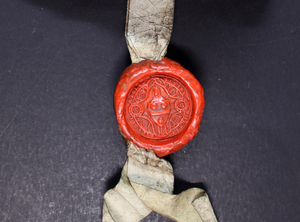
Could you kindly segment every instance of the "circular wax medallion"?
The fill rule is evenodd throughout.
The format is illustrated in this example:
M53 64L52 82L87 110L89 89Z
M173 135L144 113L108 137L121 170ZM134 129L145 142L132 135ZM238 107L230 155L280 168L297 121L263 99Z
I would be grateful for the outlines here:
M179 64L169 59L165 58L160 61L145 60L138 63L133 64L124 70L117 85L114 98L116 116L119 126L121 132L126 139L131 141L139 147L153 150L159 157L167 155L184 147L197 133L202 117L204 106L204 95L203 90L200 84L193 75Z

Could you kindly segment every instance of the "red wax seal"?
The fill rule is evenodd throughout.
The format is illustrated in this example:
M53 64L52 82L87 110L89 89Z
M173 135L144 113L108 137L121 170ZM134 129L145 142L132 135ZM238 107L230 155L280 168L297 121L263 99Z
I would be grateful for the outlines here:
M160 61L144 60L139 63L134 63L125 69L120 78L115 91L114 102L116 115L120 130L123 136L134 143L139 147L153 150L160 158L184 147L197 133L202 117L205 102L203 88L193 75L179 64L169 59L165 58Z

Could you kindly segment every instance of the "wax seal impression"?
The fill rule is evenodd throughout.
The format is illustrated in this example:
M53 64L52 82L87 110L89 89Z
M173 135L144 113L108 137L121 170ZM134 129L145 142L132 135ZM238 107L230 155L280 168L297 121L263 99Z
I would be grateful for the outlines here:
M115 112L121 133L126 139L133 142L139 147L152 150L160 157L167 155L184 147L197 133L202 117L205 102L203 88L193 75L179 64L169 59L165 58L160 61L144 60L138 63L134 63L125 69L121 76L117 85L114 97Z

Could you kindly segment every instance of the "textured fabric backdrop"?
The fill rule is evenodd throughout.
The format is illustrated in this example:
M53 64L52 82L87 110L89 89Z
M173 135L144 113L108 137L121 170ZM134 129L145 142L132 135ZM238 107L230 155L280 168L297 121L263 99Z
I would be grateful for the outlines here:
M126 9L126 0L7 0L0 2L0 208L0 221L50 221L100 221L104 193L117 184L123 166L126 160L126 146L118 130L113 108L113 95L115 86L122 71L131 63L124 36ZM285 1L277 0L218 1L214 0L176 0L174 27L167 56L190 70L201 83L205 91L206 107L198 135L185 148L167 157L174 167L176 194L193 186L206 189L219 221L224 222L283 221L298 222L300 217L300 85L300 1L294 0ZM152 212L144 221L171 221Z

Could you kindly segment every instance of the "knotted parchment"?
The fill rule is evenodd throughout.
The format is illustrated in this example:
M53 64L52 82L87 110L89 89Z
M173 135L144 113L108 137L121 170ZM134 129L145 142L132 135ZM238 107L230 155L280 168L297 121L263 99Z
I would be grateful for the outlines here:
M129 143L127 153L128 159L124 166L120 180L116 187L106 192L104 196L103 217L103 222L136 222L141 220L154 211L175 221L182 222L217 222L217 221L208 197L204 190L197 188L191 188L177 195L172 194L173 190L174 180L173 172L171 164L165 160L157 157L153 151L138 148L133 143Z

